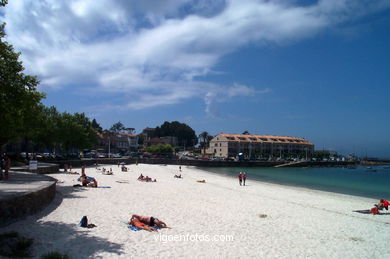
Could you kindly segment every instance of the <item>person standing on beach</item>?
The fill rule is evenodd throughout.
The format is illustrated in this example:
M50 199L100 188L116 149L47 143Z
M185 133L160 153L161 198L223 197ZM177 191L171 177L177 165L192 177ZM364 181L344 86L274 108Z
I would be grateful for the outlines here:
M4 158L4 179L7 180L8 180L9 176L9 172L11 165L11 160L5 153Z
M242 184L243 175L241 171L238 175L239 183L240 187Z
M243 185L245 186L246 179L247 177L246 173L243 173L242 177L243 181Z

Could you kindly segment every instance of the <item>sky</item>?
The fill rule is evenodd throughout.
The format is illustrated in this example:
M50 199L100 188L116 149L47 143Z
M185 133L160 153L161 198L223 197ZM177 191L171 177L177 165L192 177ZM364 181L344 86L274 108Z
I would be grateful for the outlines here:
M345 154L390 158L390 0L384 0L204 0L116 0L12 0L0 13L1 20L6 22L7 41L20 53L27 74L36 75L40 81L39 90L46 93L45 105L52 106L63 112L84 112L89 118L95 118L104 129L119 121L140 133L143 128L160 126L164 121L178 121L188 124L199 134L205 130L212 135L220 133L241 133L246 130L253 134L264 134L303 137L314 143L316 149L329 149Z

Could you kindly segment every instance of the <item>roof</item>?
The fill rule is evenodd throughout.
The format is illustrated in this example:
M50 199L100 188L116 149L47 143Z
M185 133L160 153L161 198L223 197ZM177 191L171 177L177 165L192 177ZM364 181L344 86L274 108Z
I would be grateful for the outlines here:
M222 136L227 138L228 141L241 142L259 142L280 143L287 143L300 144L304 144L313 145L312 143L307 140L303 138L292 137L288 136L284 136L262 135L257 135L235 134L230 134L222 133L217 136Z

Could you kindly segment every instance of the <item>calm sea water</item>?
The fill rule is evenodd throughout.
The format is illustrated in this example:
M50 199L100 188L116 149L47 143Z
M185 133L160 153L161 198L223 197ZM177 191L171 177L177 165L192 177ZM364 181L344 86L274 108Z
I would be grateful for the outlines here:
M256 168L201 168L214 173L229 175L235 177L241 171L247 173L248 177L247 181L254 180L269 182L286 185L297 186L314 189L365 197L373 198L377 199L381 198L390 199L390 167L378 166L372 168L378 171L372 172L367 171L366 167L357 167L356 169L340 168Z

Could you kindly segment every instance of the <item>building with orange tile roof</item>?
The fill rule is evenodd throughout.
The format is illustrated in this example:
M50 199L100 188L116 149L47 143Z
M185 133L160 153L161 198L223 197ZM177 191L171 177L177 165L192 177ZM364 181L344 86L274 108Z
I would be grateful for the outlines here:
M235 157L241 152L245 157L250 158L256 157L257 158L280 157L304 155L312 154L314 150L314 144L303 138L284 136L262 135L231 134L230 134L220 133L213 138L209 143L209 147L206 151L206 153L215 157Z

